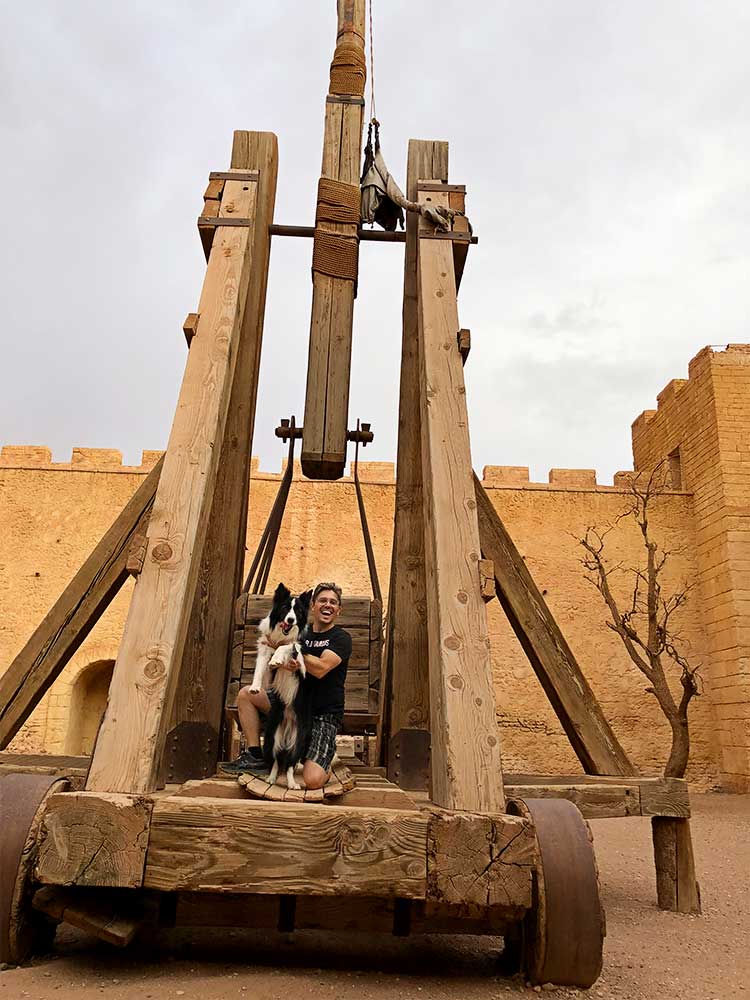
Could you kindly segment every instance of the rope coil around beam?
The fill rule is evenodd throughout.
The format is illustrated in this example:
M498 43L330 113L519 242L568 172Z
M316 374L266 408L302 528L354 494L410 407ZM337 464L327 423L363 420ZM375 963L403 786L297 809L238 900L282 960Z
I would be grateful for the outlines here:
M366 61L363 47L353 42L342 40L336 46L330 68L330 76L329 93L340 94L364 95L366 76Z
M321 222L348 223L358 225L360 221L360 206L361 196L359 186L350 184L322 176L319 181L316 214L316 225Z
M350 236L325 230L317 227L314 236L312 271L333 277L357 282L358 274L358 245L359 241L356 235Z

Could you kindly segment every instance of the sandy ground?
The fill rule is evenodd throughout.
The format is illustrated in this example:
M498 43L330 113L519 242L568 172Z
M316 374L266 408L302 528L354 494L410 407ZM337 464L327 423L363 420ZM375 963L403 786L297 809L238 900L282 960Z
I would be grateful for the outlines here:
M242 996L256 1000L288 1000L300 996L378 1000L445 998L467 1000L534 994L522 981L498 977L495 961L502 942L498 939L455 938L399 939L378 935L325 935L301 932L290 942L253 932L171 932L121 952L64 927L58 933L54 953L27 966L0 972L0 1000L142 1000L217 1000ZM593 827L608 923L604 972L589 995L632 1000L729 1000L750 997L750 796L693 796L693 835L705 915L696 918L662 912L656 908L649 821L640 819L594 821ZM541 992L551 997L568 997L579 992L560 988Z

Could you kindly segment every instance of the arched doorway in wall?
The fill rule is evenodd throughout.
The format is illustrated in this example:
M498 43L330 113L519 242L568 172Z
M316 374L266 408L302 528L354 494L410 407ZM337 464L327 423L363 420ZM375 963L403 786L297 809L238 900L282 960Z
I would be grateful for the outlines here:
M109 688L114 666L114 660L100 660L91 663L82 669L74 683L71 694L69 721L66 740L66 753L72 755L90 755L92 750L102 716L106 707Z

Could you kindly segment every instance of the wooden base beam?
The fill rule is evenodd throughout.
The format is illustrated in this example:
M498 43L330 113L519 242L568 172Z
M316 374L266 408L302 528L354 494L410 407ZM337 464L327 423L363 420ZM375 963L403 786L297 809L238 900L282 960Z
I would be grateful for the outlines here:
M690 914L701 914L700 890L696 876L689 820L658 816L652 819L652 833L656 873L657 896L658 904L661 909Z

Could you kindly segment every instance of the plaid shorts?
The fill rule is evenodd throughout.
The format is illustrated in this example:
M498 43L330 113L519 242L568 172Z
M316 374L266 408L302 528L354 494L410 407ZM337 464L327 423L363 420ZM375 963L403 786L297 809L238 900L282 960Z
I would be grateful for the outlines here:
M342 726L342 721L339 716L332 714L326 714L313 717L311 734L305 759L313 762L319 766L325 771L329 771L336 749L336 736Z
M336 751L336 737L343 725L343 721L341 717L335 714L324 714L313 717L309 744L304 759L309 760L319 765L323 770L328 771ZM272 689L268 689L266 693L271 703L281 700L276 692Z

